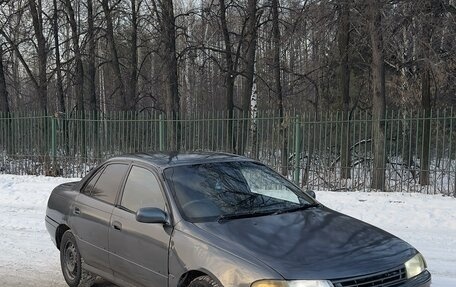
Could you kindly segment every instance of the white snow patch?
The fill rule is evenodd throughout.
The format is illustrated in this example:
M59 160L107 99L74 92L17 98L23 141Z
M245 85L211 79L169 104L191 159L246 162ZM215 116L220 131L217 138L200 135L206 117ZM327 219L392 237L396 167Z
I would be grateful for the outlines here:
M426 258L430 270L433 275L433 287L456 287L456 199L439 195L430 195L407 193L395 193L331 192L321 191L316 193L319 201L331 208L370 223L388 231L407 241L417 248ZM79 179L70 179L28 176L0 175L0 286L39 286L62 287L67 286L61 274L59 260L59 253L53 244L46 230L44 221L47 199L53 188L59 184Z

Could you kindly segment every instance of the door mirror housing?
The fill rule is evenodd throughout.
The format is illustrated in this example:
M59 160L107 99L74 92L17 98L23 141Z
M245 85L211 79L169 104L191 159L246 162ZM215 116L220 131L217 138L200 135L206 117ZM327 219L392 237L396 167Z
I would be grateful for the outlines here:
M306 193L314 199L316 199L316 195L314 191L312 190L307 190Z
M168 224L168 216L166 212L161 209L157 208L150 207L146 207L144 208L140 208L136 213L136 220L139 222L146 223L167 224Z

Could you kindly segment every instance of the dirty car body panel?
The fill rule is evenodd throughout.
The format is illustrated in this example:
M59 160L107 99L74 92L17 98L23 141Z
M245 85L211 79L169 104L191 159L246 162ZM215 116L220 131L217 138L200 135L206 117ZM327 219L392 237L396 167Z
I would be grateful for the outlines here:
M263 280L276 280L270 282L295 282L293 286L326 286L343 287L358 281L355 286L386 286L430 287L431 274L423 268L410 279L408 262L420 254L412 246L387 232L323 206L310 196L267 167L248 158L222 153L143 153L113 158L94 169L79 182L68 183L56 187L50 195L45 222L54 244L59 248L62 235L67 230L71 230L75 236L85 268L121 286L187 286L196 276L208 275L221 287L250 287ZM148 223L137 217L140 212L149 212L143 208L160 211L164 215L162 223ZM311 285L312 279L328 285ZM266 286L289 286L285 285L261 285ZM358 282L373 282L365 285Z

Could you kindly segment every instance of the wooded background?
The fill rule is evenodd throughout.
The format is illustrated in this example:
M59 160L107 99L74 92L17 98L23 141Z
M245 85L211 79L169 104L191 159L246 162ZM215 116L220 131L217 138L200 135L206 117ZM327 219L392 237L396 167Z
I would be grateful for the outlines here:
M442 107L453 106L456 102L456 41L455 3L451 0L332 1L298 0L61 0L0 0L0 111L36 110L69 113L75 110L82 111L153 110L196 113L211 110L236 110L247 111L251 109L253 86L259 109L271 109L309 111L372 109L381 111L381 105L394 109Z
M40 111L47 115L84 116L85 112L105 114L112 111L163 112L169 121L209 112L224 111L229 119L240 113L247 118L255 117L257 110L276 110L283 121L280 134L287 134L286 113L313 113L316 122L322 112L340 111L344 114L341 134L352 134L350 122L355 112L368 112L372 121L373 163L372 188L383 189L385 162L385 114L387 110L423 110L418 156L421 164L420 184L429 184L430 110L454 107L456 103L456 8L454 0L340 0L83 0L0 0L0 112ZM340 141L341 178L349 178L352 157L350 153L351 140L349 135ZM282 165L288 162L287 137L282 138ZM230 151L239 153L233 141ZM179 133L180 123L170 130Z

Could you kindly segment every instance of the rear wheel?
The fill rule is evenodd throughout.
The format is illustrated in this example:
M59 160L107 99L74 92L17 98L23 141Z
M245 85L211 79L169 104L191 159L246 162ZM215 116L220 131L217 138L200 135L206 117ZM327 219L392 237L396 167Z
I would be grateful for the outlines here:
M191 281L188 287L221 287L217 282L210 277L208 276L200 276Z
M70 287L88 287L92 285L96 278L96 276L82 268L82 264L83 260L81 257L75 238L72 232L69 230L64 233L61 241L60 250L60 257L62 272L65 280Z

